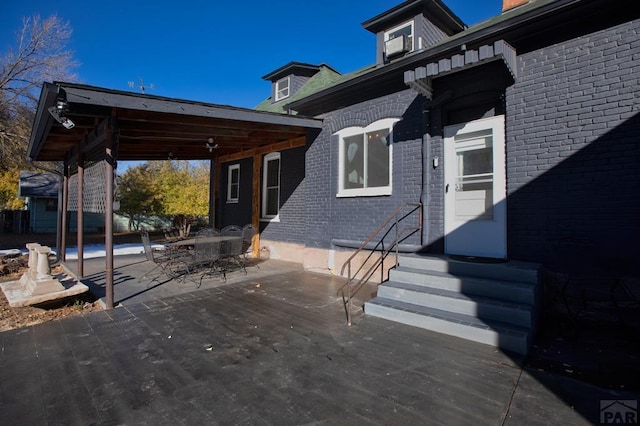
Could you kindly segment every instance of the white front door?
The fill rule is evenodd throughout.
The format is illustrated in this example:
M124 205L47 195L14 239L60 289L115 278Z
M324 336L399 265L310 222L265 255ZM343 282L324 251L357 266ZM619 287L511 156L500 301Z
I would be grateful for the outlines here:
M445 181L445 253L498 258L506 258L506 204L504 116L498 116L446 127L444 131Z

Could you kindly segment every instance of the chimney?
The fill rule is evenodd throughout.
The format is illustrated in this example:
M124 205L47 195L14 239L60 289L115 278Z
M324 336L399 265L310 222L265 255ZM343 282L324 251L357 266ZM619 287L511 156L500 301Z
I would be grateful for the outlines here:
M503 0L503 3L502 12L504 12L514 8L525 4L529 2L529 0Z

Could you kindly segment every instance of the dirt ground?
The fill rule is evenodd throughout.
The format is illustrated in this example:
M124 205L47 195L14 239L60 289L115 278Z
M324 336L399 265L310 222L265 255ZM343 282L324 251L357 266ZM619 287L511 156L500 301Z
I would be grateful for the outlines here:
M61 301L51 302L47 305L14 308L10 307L4 293L0 291L0 332L41 323L96 311L102 309L101 305L88 293L71 297ZM23 249L28 242L37 242L43 245L55 246L55 234L28 234L22 235L0 234L0 249ZM14 281L20 279L26 268L26 256L23 256L22 266L15 272L0 268L0 282ZM137 242L141 241L138 233L124 233L114 235L114 244ZM104 234L87 234L84 238L84 245L104 243ZM75 246L76 235L69 235L67 239L67 246Z
M82 314L99 310L102 310L101 305L88 293L71 297L63 300L36 307L32 306L14 308L10 307L4 293L0 291L0 332L33 325L45 322ZM20 279L24 269L19 272L0 276L0 282L13 281Z

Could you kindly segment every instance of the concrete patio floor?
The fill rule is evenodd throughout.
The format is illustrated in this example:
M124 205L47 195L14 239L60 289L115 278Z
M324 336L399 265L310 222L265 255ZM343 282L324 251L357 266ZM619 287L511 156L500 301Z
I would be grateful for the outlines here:
M600 423L602 400L638 400L639 394L605 390L565 377L527 368L520 358L487 346L362 315L362 299L369 297L372 289L365 290L356 304L358 308L352 327L346 326L344 309L336 291L343 279L301 270L299 265L270 260L246 273L233 273L225 284L218 278L208 278L198 290L193 282L170 281L150 286L138 280L152 266L140 256L117 256L114 298L119 308L0 333L0 424L294 424L445 424L572 425ZM98 289L104 279L104 260L95 259L85 264L85 275Z

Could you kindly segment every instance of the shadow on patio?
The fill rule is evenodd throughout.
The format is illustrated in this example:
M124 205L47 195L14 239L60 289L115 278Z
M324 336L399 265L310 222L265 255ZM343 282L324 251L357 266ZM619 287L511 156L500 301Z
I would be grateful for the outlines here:
M374 318L357 318L352 327L345 324L342 300L335 294L344 279L302 270L299 265L270 259L245 273L236 273L226 282L213 278L196 291L194 283L166 282L150 288L136 282L152 265L137 256L117 256L115 300L123 302L115 309L0 334L3 350L0 356L0 423L27 424L63 423L74 424L105 423L154 423L303 424L312 423L343 424L586 424L599 422L600 400L637 399L635 395L602 390L571 379L521 367L520 362L492 347ZM86 261L87 276L98 286L104 281L104 262L98 259ZM355 302L360 317L362 304L376 289L366 287Z

